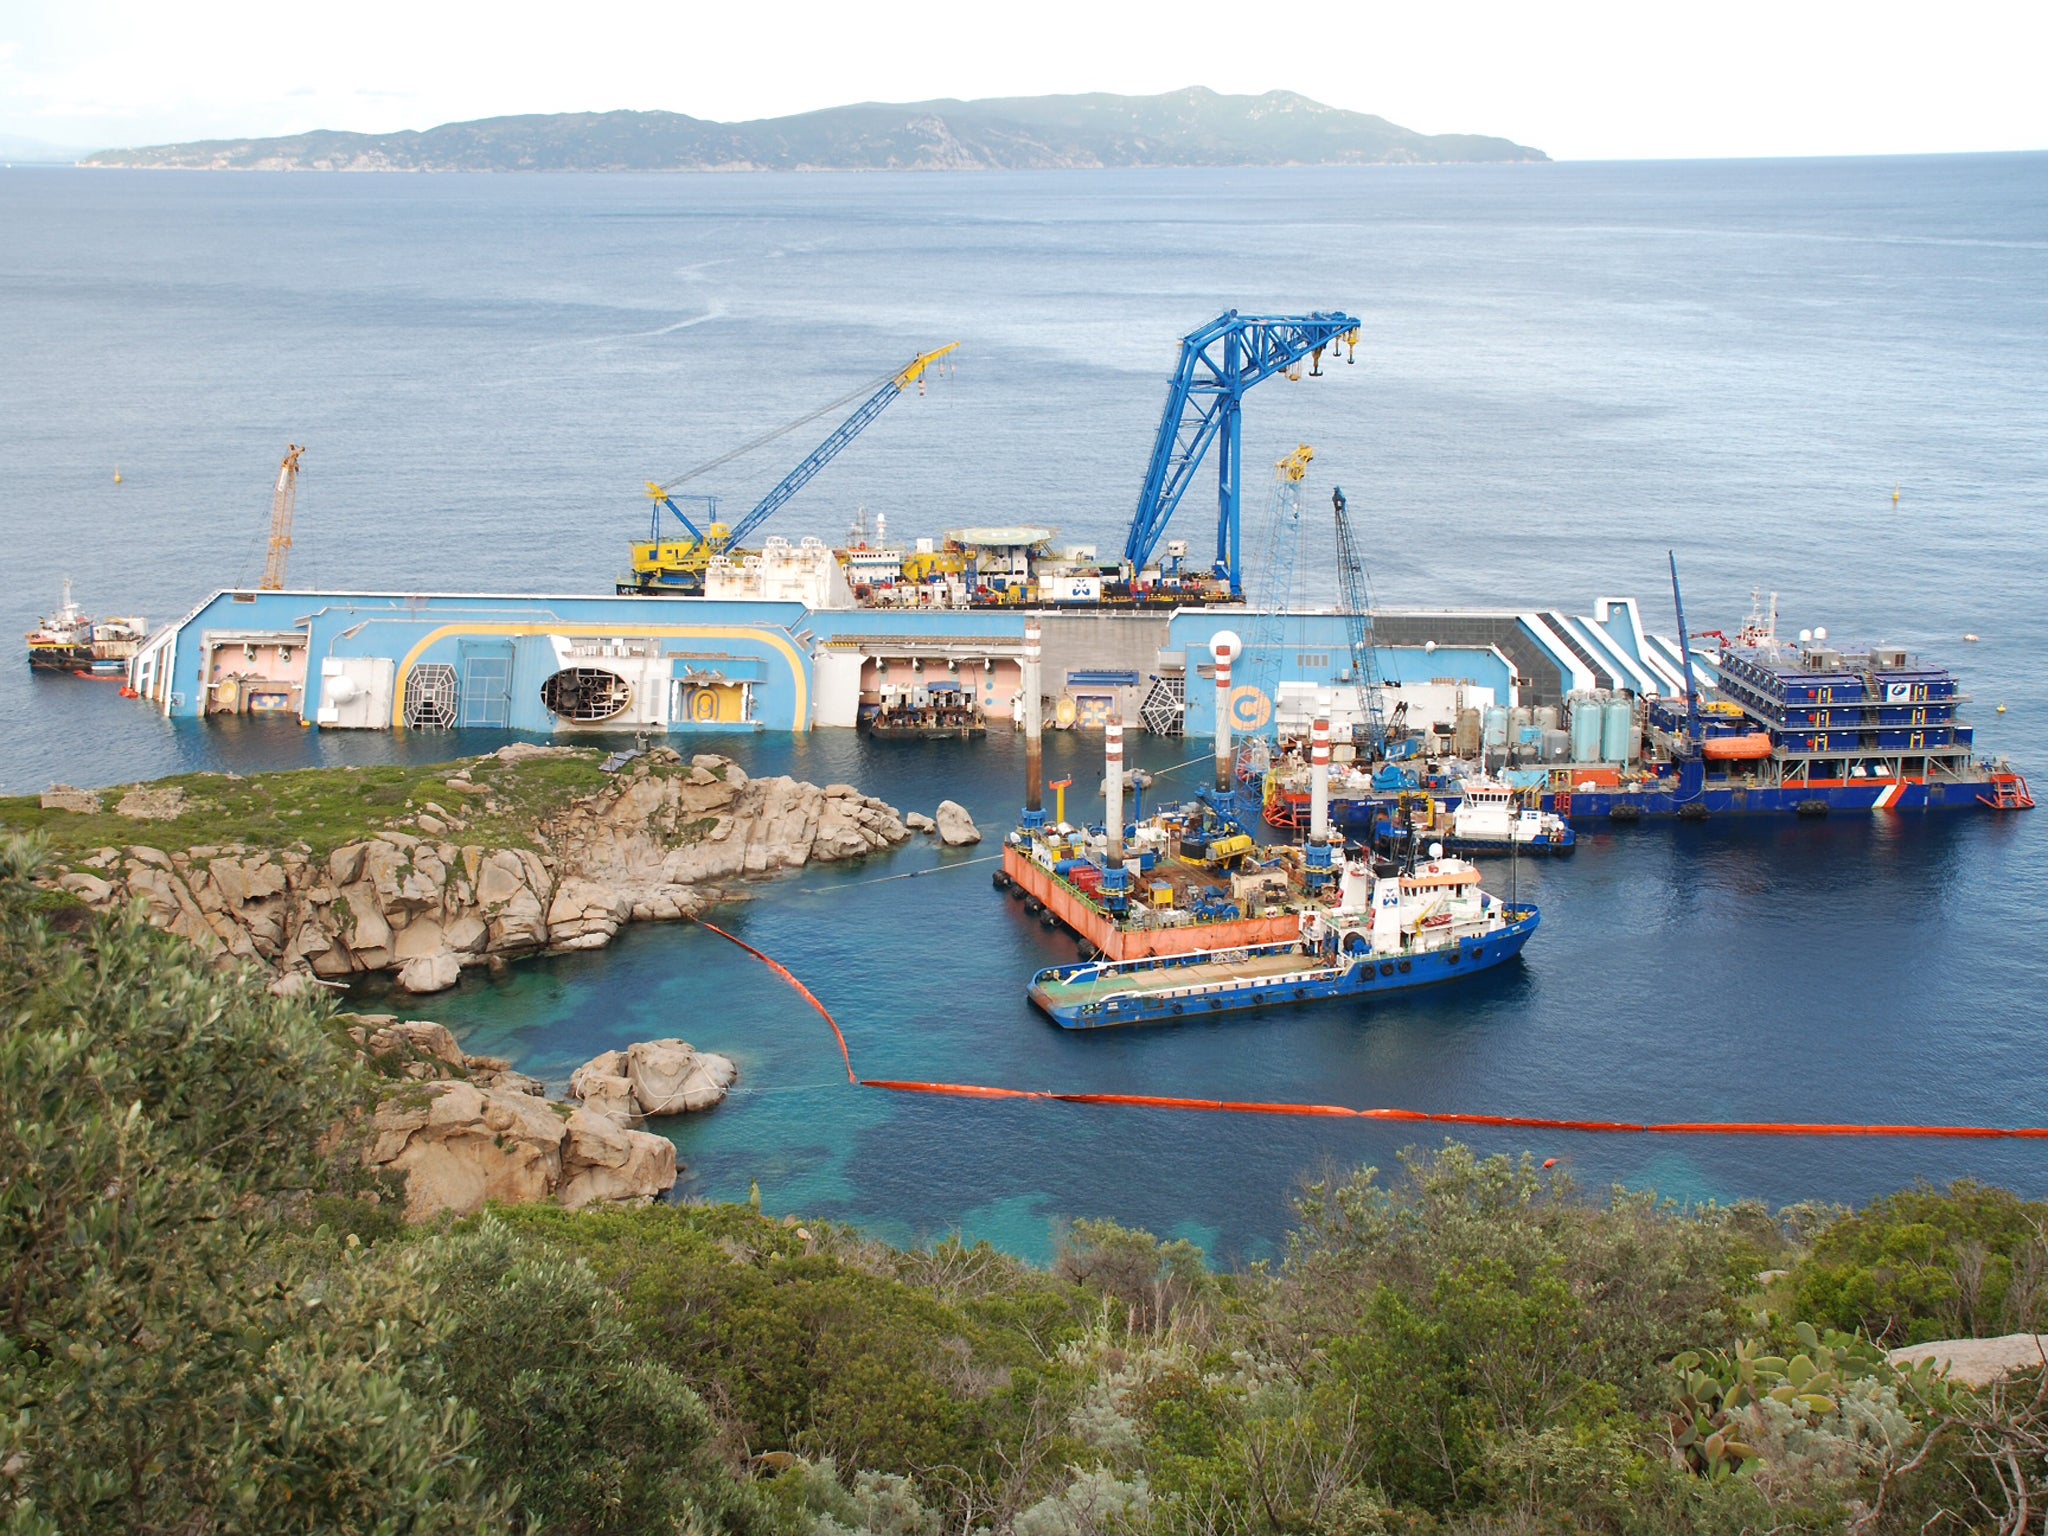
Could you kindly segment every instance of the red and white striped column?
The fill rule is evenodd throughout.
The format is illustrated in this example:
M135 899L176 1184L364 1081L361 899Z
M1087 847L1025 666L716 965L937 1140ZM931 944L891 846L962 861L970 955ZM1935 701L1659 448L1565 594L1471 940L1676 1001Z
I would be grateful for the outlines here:
M1233 790L1233 751L1230 710L1232 661L1243 652L1243 641L1234 631L1217 631L1210 641L1216 680L1215 779L1217 792L1227 794Z

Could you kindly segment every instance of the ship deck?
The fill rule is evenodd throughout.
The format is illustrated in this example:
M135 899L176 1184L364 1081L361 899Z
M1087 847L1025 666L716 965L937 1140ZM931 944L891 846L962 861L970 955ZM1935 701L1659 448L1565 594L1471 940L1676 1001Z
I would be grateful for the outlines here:
M1049 999L1064 1005L1102 1000L1117 995L1170 991L1180 993L1200 988L1265 981L1281 976L1332 969L1329 964L1290 949L1276 953L1251 954L1239 959L1216 959L1115 970L1069 978L1050 978L1037 984Z

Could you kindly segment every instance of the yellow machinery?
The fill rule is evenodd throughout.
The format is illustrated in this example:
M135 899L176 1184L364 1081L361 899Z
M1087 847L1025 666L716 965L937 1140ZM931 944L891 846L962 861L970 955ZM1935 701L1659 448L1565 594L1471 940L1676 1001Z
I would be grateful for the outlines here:
M740 554L742 542L805 485L913 383L922 394L927 370L958 348L954 343L918 355L901 369L807 415L747 443L662 484L648 482L646 492L653 504L649 540L632 544L632 570L617 583L619 592L702 594L704 574L714 556ZM676 505L678 487L865 394L867 398L752 509L730 526L718 518L714 498L685 495L679 499L705 504L705 525L701 528ZM660 518L665 508L684 529L684 536L663 539Z
M906 555L902 562L903 579L909 583L919 583L942 577L960 574L968 570L970 557L967 552L954 546L927 552L917 552Z
M1184 862L1210 868L1221 868L1236 860L1252 855L1257 850L1254 841L1249 835L1241 833L1215 839L1208 844L1206 852L1198 858L1189 859L1184 857Z

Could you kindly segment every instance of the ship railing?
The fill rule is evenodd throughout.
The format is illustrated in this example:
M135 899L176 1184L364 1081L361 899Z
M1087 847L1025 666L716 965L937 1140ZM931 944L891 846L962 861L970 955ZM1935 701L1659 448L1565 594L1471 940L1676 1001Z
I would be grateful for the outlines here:
M1299 986L1309 983L1339 979L1356 968L1356 959L1345 964L1266 976L1240 976L1218 981L1167 989L1134 989L1104 994L1089 1001L1103 1004L1141 998L1176 1000L1203 997L1265 985L1283 988Z
M1279 941L1262 945L1238 947L1225 950L1197 950L1179 954L1147 956L1132 960L1089 962L1074 966L1056 966L1043 969L1034 978L1034 983L1047 977L1068 982L1081 982L1112 974L1138 974L1148 971L1213 963L1243 963L1253 957L1286 952L1296 948L1299 941Z

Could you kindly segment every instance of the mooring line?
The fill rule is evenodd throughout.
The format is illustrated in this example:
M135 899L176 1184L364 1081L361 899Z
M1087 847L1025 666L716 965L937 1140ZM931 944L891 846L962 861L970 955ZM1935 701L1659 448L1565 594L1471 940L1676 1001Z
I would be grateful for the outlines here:
M803 894L821 894L894 881L923 878L1000 860L1004 857L1000 852L938 866L849 882L830 887L798 887Z
M828 1022L839 1048L849 1084L877 1090L972 1099L1049 1102L1190 1112L1347 1119L1580 1133L1700 1136L1769 1136L2048 1140L2048 1127L1819 1123L1735 1121L1634 1122L1377 1108L1286 1102L1238 1101L1161 1096L1021 1089L987 1085L859 1078L852 1066L845 1036L829 1011L785 966L723 929L698 917L697 923L763 962L791 986Z

